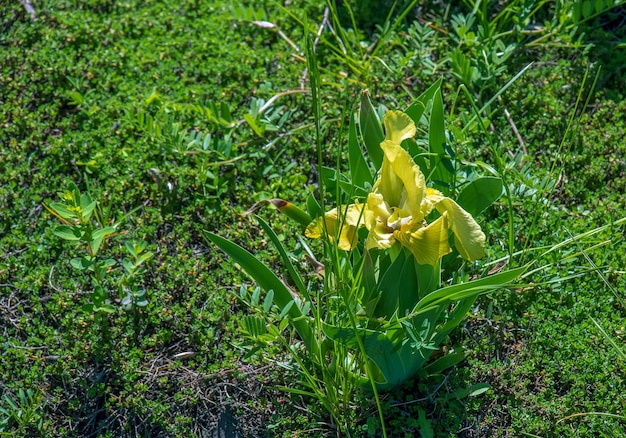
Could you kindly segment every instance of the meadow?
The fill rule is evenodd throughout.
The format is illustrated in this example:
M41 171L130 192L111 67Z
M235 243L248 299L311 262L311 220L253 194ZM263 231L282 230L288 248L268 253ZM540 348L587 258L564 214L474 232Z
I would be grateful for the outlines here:
M626 3L612 0L416 1L169 1L42 0L0 3L0 436L41 437L380 437L626 437L626 267L626 140ZM413 242L432 224L443 224L436 257L424 254ZM480 254L475 256L463 233L479 236ZM406 200L418 192L423 203L417 207ZM411 236L395 233L410 224ZM407 156L411 165L392 164Z

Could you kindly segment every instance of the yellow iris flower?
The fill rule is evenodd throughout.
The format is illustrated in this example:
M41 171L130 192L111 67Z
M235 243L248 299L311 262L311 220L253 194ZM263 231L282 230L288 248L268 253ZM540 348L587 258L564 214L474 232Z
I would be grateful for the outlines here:
M434 265L451 250L448 242L449 230L453 231L456 247L462 257L468 260L476 260L484 255L485 235L472 216L451 199L444 196L437 190L426 187L424 176L407 151L402 148L401 141L416 136L415 124L409 116L399 111L388 111L383 120L386 136L381 145L384 155L383 162L377 179L365 205L351 204L343 214L335 208L319 220L311 223L305 232L308 237L321 237L321 220L326 220L326 228L330 236L338 235L338 247L343 250L355 249L357 241L357 229L363 225L370 231L366 243L367 248L387 249L398 242L410 250L418 263ZM440 217L428 225L424 220L435 209L440 213Z

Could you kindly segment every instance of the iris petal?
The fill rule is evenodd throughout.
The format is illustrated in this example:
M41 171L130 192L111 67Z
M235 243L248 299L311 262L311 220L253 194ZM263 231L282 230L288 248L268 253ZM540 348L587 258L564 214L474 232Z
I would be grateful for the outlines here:
M481 258L484 254L485 236L480 227L469 213L459 206L456 202L451 199L443 196L440 201L435 206L440 213L447 215L455 240L455 246L464 259L472 261Z
M413 138L416 134L416 128L412 119L404 113L400 111L388 111L384 117L383 122L385 129L385 140L390 141L399 145L405 139Z
M329 211L325 215L310 223L305 231L305 235L310 238L319 238L322 234L325 221L326 230L331 241L338 237L337 245L339 249L347 251L355 248L358 242L357 229L364 224L362 220L363 205L356 203L348 206L346 211L341 208L336 208Z
M421 264L436 265L440 258L452 251L451 250L448 241L449 230L447 217L443 215L427 226L423 227L412 233L406 233L398 232L394 233L395 237L412 252L417 262Z
M368 239L365 246L369 249L374 248L388 248L396 241L393 237L393 231L388 229L387 220L392 214L381 194L372 192L368 195L366 207L364 211L364 219L365 225L369 231Z
M394 177L388 176L386 181L382 179L386 174L381 174L381 192L390 205L410 211L414 219L420 221L424 218L421 212L421 201L424 197L426 188L424 175L414 161L408 152L399 145L388 141L384 141L380 144L385 156L383 167L386 160L389 164L390 170ZM384 185L392 180L395 184ZM394 194L388 198L385 195L390 193Z

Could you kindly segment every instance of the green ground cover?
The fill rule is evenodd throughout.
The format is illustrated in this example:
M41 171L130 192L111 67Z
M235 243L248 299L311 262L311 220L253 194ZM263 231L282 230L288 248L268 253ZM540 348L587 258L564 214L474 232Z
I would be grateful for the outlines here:
M253 290L253 282L201 234L207 230L239 243L279 270L281 264L262 228L243 213L258 201L278 197L302 206L319 185L313 109L305 51L306 25L315 45L321 80L323 159L332 167L346 142L349 115L357 109L362 90L369 89L374 106L401 110L441 77L446 117L460 159L500 168L512 198L513 217L502 200L476 217L487 237L486 262L506 258L511 242L516 252L555 244L604 225L606 229L592 238L536 261L553 265L534 280L539 286L483 294L445 346L463 346L468 358L443 374L415 379L380 396L388 436L496 436L585 437L626 435L626 396L624 338L626 245L623 226L611 225L626 216L626 110L624 80L626 9L611 2L511 2L508 7L478 2L419 2L400 20L401 6L388 18L391 2L361 2L352 9L338 8L337 24L323 2L131 1L37 1L35 20L20 2L0 3L0 436L126 436L131 437L212 436L218 426L240 436L382 436L374 402L366 395L351 401L351 428L339 431L326 410L311 399L277 387L301 388L300 377L281 345L271 344L251 354L240 332L248 307L237 298L242 284ZM95 250L94 240L70 242L58 236L59 219L44 206L59 201L71 183L97 203L86 223L105 238ZM301 248L292 224L269 208L256 212L270 222L286 248ZM102 265L90 271L83 261L96 252ZM473 123L473 105L481 109L484 129ZM533 260L533 252L523 252L519 264Z

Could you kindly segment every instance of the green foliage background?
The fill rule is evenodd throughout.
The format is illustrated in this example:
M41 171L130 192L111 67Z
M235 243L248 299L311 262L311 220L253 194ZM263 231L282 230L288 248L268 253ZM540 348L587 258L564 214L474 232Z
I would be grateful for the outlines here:
M18 1L0 4L0 408L0 433L15 436L207 436L221 419L235 417L243 436L320 436L333 434L323 411L297 396L288 396L272 388L294 382L294 375L280 366L279 349L271 346L244 362L238 331L245 309L233 294L247 278L202 239L201 230L210 230L239 242L264 260L274 260L266 238L242 213L260 198L279 197L301 204L315 188L315 145L309 96L303 92L281 95L263 111L258 110L280 92L300 89L306 71L302 56L274 29L261 28L252 21L270 21L303 51L304 31L294 16L318 30L325 5L303 0L283 4L185 1L115 2L36 1L37 18L33 21ZM452 341L470 352L465 364L438 380L416 382L386 396L385 407L393 436L435 435L440 436L622 436L626 426L623 418L592 415L558 421L576 413L597 412L625 415L624 361L590 321L591 315L623 346L625 309L596 274L592 273L563 283L482 297ZM509 181L515 197L515 239L518 249L551 244L625 216L626 132L623 78L624 39L622 6L538 44L522 31L501 38L517 48L501 70L484 70L480 90L469 90L480 106L530 62L535 63L487 109L489 138L476 128L458 139L459 155L491 162L490 143L509 156L516 176ZM370 88L372 100L391 109L404 106L441 76L451 125L464 128L473 113L448 56L459 43L453 37L452 15L471 11L464 3L445 8L427 1L407 16L371 62L348 67L331 47L337 44L327 30L318 46L327 159L332 164L346 137L345 108L353 108L363 87ZM119 232L101 251L121 261L124 239L144 239L153 255L143 282L149 298L137 333L131 314L119 313L112 323L107 355L95 354L101 338L90 316L79 310L91 283L68 265L76 249L51 233L56 220L43 209L42 202L55 199L71 180L101 202L101 217L106 224L121 220ZM621 228L601 237L614 242L589 254L623 300L626 249ZM506 255L507 221L504 208L496 206L477 218L488 236L490 260ZM376 17L362 4L355 17L360 27L343 43L367 47L381 34ZM366 403L355 407L355 436L377 434ZM581 86L586 97L598 66L602 67L588 107L578 107L572 129L567 129ZM292 227L283 219L266 212L287 247L297 245ZM552 275L560 277L590 264L582 257L557 264ZM478 397L466 397L475 383L489 383L490 389ZM542 27L551 14L542 12L530 24ZM212 135L204 148L190 139ZM510 122L524 140L524 153ZM553 181L554 188L546 191L543 181Z

